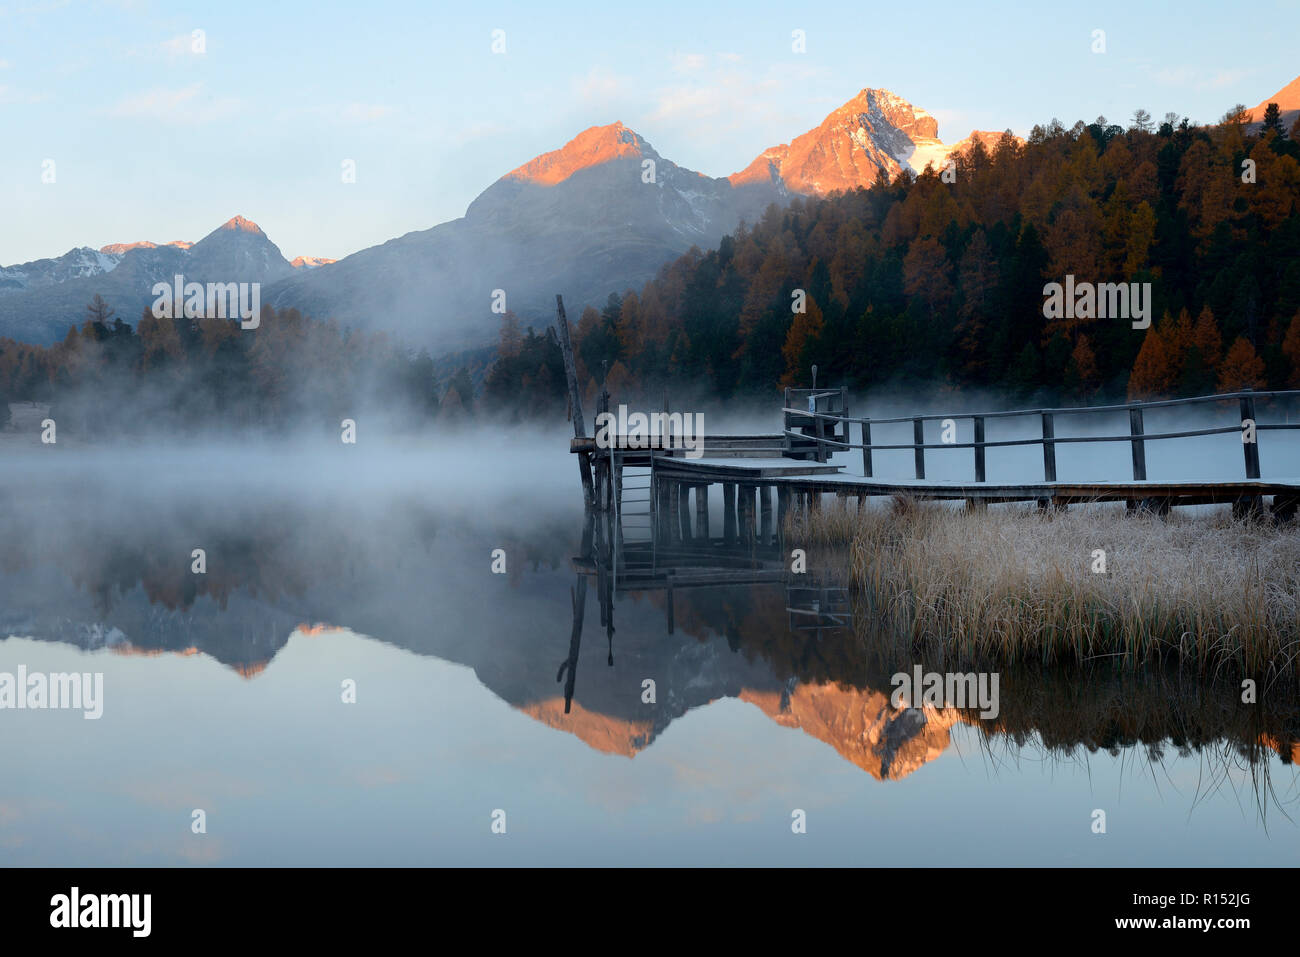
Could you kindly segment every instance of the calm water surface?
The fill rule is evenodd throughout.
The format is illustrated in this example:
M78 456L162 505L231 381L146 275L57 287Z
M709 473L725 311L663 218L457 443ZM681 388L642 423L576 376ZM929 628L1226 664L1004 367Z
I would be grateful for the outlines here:
M98 722L73 711L0 711L0 862L10 865L832 864L878 866L961 864L1293 864L1300 858L1293 702L1243 712L1232 691L1173 676L1002 674L1003 729L990 732L964 713L890 708L888 675L914 663L872 643L869 628L789 613L804 600L783 581L674 590L671 609L665 590L614 593L612 634L601 624L601 581L584 573L583 517L573 462L548 441L521 467L518 459L484 450L472 475L428 448L392 444L367 457L342 458L336 450L196 449L67 452L59 462L27 450L10 457L0 534L0 671L103 672L105 705ZM206 549L207 574L191 574L191 550ZM807 834L791 833L793 810L807 813ZM493 549L505 550L507 574L492 574ZM206 812L207 834L191 833L193 810ZM1107 833L1092 833L1093 810L1106 811ZM505 811L506 834L491 832L494 811ZM341 701L346 680L356 683L356 704ZM575 596L581 596L582 630L575 642ZM655 681L656 703L642 700L645 680Z

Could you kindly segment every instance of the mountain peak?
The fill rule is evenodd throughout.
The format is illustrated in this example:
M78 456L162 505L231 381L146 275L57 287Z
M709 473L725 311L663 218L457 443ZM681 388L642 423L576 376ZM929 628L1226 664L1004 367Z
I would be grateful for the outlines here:
M241 215L236 215L222 225L219 230L228 230L240 232L248 232L260 235L266 235L257 224L247 219Z
M1300 109L1300 75L1276 93L1266 98L1250 112L1252 120L1256 122L1262 121L1266 109L1269 103L1278 103L1280 113L1284 116Z
M643 138L620 122L602 126L593 126L580 133L561 148L538 156L507 174L505 178L525 181L547 186L555 185L584 169L622 158L638 158L653 152Z
M824 195L833 191L869 186L881 175L892 177L905 168L919 172L925 165L942 161L950 150L938 139L937 121L932 115L889 90L881 88L863 88L857 95L827 115L819 126L785 144L765 151L745 169L729 178L734 187L771 182L792 192L808 195Z

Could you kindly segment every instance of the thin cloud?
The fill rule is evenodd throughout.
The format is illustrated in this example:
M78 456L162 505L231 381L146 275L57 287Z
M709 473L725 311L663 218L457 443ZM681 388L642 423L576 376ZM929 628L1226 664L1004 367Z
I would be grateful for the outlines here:
M1185 66L1170 68L1164 68L1154 72L1153 78L1160 85L1173 88L1202 91L1224 89L1240 83L1251 75L1251 70L1239 68L1235 69L1220 68L1213 71L1200 70Z
M164 55L173 60L197 55L194 50L194 39L192 33L184 33L170 38L162 42L158 47Z
M337 115L346 122L369 122L391 115L396 112L396 108L388 105L378 104L350 103L340 109Z
M208 122L230 115L239 109L239 100L229 97L204 97L202 84L197 83L181 88L155 88L120 100L108 110L108 115L119 118L141 118L176 124L187 124Z
M28 105L42 102L51 98L49 94L28 91L5 85L0 85L0 104L7 105Z
M630 87L630 79L614 73L605 67L595 66L587 74L574 80L573 87L575 97L586 104L601 103L622 96Z
M773 97L825 72L823 68L789 64L774 64L760 74L738 68L735 61L725 61L699 72L689 80L662 87L655 94L656 104L649 117L651 122L694 124L709 124L714 131L743 128L771 117Z

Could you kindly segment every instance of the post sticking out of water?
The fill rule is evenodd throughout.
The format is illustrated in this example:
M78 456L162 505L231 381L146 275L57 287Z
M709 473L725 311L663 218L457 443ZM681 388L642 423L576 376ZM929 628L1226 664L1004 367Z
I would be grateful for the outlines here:
M585 430L581 402L581 397L576 374L576 364L570 338L567 319L561 294L557 294L557 327L568 383L574 428L575 438L585 438ZM590 457L585 451L578 455L586 507L590 508L596 503L592 481Z

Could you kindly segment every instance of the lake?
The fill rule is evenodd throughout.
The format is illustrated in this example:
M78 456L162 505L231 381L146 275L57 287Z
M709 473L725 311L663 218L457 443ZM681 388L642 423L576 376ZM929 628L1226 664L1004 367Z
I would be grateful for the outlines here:
M79 710L0 709L0 862L10 865L710 865L1292 865L1300 852L1293 700L1242 711L1235 686L1215 687L1178 674L1003 672L1000 731L950 707L924 712L891 705L890 675L918 664L877 643L852 599L833 615L776 575L697 587L610 589L612 629L601 625L605 583L590 560L579 483L563 432L518 436L508 452L491 431L463 436L468 456L432 440L385 438L351 447L265 441L6 449L0 548L0 672L103 673L103 717L88 721ZM781 553L728 559L730 570L780 567ZM835 567L809 569L817 581L841 597Z

